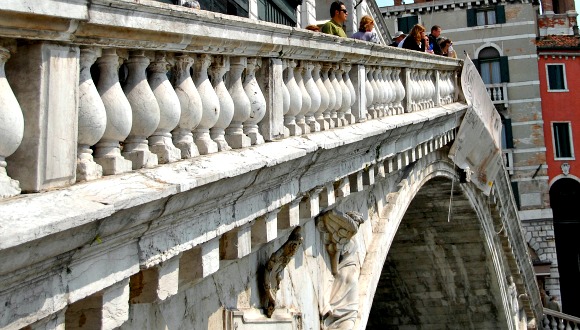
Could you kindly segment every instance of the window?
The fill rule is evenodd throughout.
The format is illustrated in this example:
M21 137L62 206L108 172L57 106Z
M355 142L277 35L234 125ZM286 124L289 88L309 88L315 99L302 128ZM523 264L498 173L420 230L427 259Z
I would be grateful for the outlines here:
M506 56L500 56L499 52L494 47L486 47L480 51L476 60L472 60L480 73L482 79L485 84L495 84L509 82L509 71L508 60Z
M483 26L488 25L501 24L506 23L505 10L504 6L493 6L495 7L473 8L467 10L467 27L476 26Z
M552 125L553 140L554 146L555 159L574 159L572 140L572 136L571 127L569 122L553 122Z
M397 19L398 31L402 31L407 35L415 24L418 24L418 16L407 16L405 17L400 17Z
M548 91L567 91L565 72L565 68L563 64L547 64L546 66L548 81Z

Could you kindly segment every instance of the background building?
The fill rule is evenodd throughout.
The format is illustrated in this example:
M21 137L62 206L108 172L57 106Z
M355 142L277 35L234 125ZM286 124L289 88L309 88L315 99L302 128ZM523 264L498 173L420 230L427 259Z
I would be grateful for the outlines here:
M553 230L553 215L550 207L548 170L540 89L540 75L538 71L535 39L538 35L538 18L539 6L538 2L520 1L477 2L465 1L416 1L412 4L407 5L395 0L395 5L381 8L389 29L407 32L414 24L421 23L429 30L434 24L443 27L441 36L452 40L454 48L459 56L469 55L478 68L503 122L503 146L506 162L511 178L512 188L530 251L535 260L535 270L540 287L554 295L560 295L558 265ZM567 8L568 2L557 5Z
M580 146L580 100L577 95L580 91L580 38L578 34L575 11L568 11L564 13L552 12L539 16L540 37L537 42L540 85L546 142L546 156L550 188L550 202L554 216L554 229L560 277L562 307L565 313L580 316L580 304L576 298L580 293L580 284L577 280L580 276L579 265L580 248L575 238L580 231L580 218L577 213L576 204L580 195L580 165L576 160L576 146ZM554 11L562 7L566 8L567 3L561 4L554 5Z

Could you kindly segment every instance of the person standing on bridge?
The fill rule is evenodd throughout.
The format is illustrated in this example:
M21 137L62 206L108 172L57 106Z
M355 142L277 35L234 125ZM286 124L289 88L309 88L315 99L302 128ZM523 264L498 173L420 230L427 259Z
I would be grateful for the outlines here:
M559 303L556 301L558 300L557 296L552 296L547 304L546 308L547 307L549 309L560 312L561 311Z
M376 32L373 31L374 27L374 21L372 17L368 15L364 15L360 21L359 27L359 31L355 33L350 37L361 40L368 41L375 43L379 43L379 41Z
M331 4L330 9L331 20L324 24L321 28L321 32L341 37L347 37L346 33L343 26L347 19L348 13L346 7L342 1L336 1Z

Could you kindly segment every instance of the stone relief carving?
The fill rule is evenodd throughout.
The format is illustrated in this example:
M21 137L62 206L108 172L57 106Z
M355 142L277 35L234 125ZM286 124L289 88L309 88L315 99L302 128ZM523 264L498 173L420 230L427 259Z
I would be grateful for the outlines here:
M267 300L266 313L268 317L271 317L276 307L276 294L279 289L279 285L282 279L282 272L286 266L293 257L303 241L302 232L302 227L296 227L290 235L287 242L283 245L274 253L273 253L265 267L264 274L264 279L263 286Z
M332 273L334 277L328 305L323 307L321 329L353 329L358 313L359 296L357 282L359 278L361 267L358 254L357 233L360 225L365 221L361 214L354 212L348 212L344 213L336 210L330 210L319 216L317 226L324 234L324 243L329 254Z
M564 176L565 176L569 175L570 171L570 164L568 163L562 163L561 165L561 169Z

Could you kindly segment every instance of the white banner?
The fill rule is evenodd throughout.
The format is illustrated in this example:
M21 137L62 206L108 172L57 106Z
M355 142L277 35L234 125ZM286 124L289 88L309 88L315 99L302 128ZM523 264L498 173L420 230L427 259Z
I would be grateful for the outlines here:
M492 102L478 71L470 58L466 56L461 76L462 89L469 107L460 126L458 133L449 153L449 157L453 160L456 165L468 173L468 181L472 182L487 195L489 195L497 172L502 168L501 145L501 119Z

